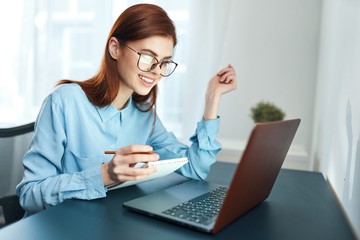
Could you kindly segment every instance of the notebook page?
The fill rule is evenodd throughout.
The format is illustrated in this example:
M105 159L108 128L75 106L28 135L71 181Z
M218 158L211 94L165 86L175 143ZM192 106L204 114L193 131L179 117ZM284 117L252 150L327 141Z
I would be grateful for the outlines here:
M151 174L147 177L139 180L133 181L128 181L112 187L108 187L108 190L111 190L121 188L128 186L129 186L143 182L152 180L161 177L165 176L175 171L179 168L181 167L188 162L188 160L185 156L184 158L178 158L165 160L161 160L153 162L149 162L148 165L152 167L156 167L157 169L156 173ZM140 165L136 165L136 167L141 167L142 164L138 164Z

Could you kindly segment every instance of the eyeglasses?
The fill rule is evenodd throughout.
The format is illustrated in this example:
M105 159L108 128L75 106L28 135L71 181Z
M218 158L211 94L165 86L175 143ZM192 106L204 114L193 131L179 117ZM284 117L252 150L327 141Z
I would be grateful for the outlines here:
M161 70L160 75L164 77L167 77L171 75L175 70L178 64L171 60L163 60L159 61L158 59L151 55L143 53L140 53L135 50L129 46L125 44L121 43L121 45L123 45L139 55L139 58L137 64L138 69L144 72L149 72L156 68L159 64Z

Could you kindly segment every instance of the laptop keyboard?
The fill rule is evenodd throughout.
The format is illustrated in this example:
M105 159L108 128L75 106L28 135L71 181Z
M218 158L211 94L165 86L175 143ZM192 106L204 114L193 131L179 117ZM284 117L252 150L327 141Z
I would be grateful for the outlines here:
M216 218L220 210L222 204L227 192L228 188L229 187L221 186L209 192L192 199L186 202L166 210L162 213L197 223L207 225L213 222Z

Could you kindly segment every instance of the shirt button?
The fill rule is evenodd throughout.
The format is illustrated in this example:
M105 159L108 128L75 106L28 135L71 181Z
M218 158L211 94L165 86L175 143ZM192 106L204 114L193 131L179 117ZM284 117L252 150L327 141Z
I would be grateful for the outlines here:
M98 191L94 191L94 193L97 197L99 195Z
M111 148L112 149L116 148L115 147L112 143Z

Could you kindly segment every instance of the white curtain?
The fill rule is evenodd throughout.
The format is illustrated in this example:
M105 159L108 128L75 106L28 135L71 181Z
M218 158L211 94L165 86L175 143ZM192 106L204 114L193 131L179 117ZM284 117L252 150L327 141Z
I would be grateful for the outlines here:
M183 116L183 137L185 138L189 136L194 132L196 124L202 117L204 107L206 90L208 82L220 69L229 63L224 57L224 50L227 46L228 31L230 15L229 15L232 3L231 0L224 1L206 0L192 1L189 7L189 13L190 17L188 27L189 31L187 36L187 47L188 55L184 60L187 65L187 74L184 80L184 107L182 112Z
M0 70L2 78L0 80L0 122L2 126L18 124L34 121L42 101L60 79L66 78L79 80L88 78L94 74L99 66L107 33L112 20L111 11L111 1L57 0L19 0L7 2L1 2L0 26L4 34L0 41L1 52L0 57Z

